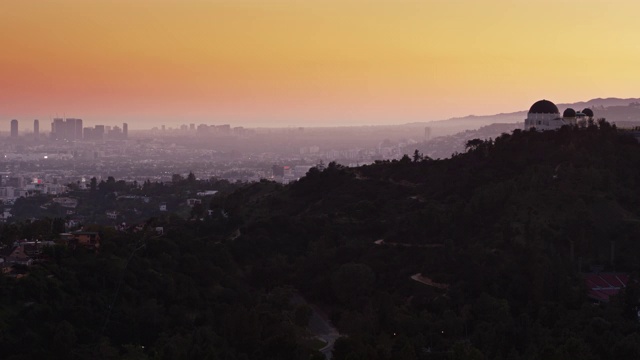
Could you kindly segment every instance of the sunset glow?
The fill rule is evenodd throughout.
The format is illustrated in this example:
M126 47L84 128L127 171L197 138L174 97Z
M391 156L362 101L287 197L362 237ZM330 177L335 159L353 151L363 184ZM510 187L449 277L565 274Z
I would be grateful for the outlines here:
M640 33L640 3L633 1L541 1L505 0L478 1L304 0L259 1L255 0L108 1L102 0L54 0L50 1L4 1L0 13L0 116L4 130L11 118L47 120L57 114L84 118L87 123L108 123L129 122L132 128L144 128L161 123L230 123L237 126L294 126L391 124L442 119L457 116L525 110L533 101L547 97L557 103L586 100L596 97L638 97L637 85L640 81L640 48L634 36Z

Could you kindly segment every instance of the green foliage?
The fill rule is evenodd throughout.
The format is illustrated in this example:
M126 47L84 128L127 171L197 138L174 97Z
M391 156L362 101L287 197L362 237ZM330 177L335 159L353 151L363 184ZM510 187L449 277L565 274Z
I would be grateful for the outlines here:
M312 315L313 310L307 305L303 304L304 305L300 305L295 309L294 314L294 323L298 326L303 327L303 328L307 326Z

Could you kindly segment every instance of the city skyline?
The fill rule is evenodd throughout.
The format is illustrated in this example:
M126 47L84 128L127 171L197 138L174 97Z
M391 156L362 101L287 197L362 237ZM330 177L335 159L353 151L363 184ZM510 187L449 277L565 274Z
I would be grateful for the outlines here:
M640 78L635 68L640 52L624 35L638 32L640 26L634 18L640 6L632 1L545 1L533 3L501 0L484 2L346 1L304 1L286 0L269 4L259 1L96 1L62 0L8 3L0 16L0 41L4 49L0 61L0 85L9 91L0 101L0 119L45 120L64 114L106 124L129 123L132 129L150 128L156 124L218 123L252 127L392 124L525 110L531 102L547 96L561 103L600 97L637 97L634 85Z
M50 130L41 133L39 119L34 119L32 128L23 128L20 132L20 121L17 119L13 119L9 122L10 126L10 138L16 139L23 135L31 137L45 137L55 141L93 140L102 140L104 136L120 139L128 139L128 123L121 123L116 125L92 124L87 126L83 126L83 118L53 118L50 124Z

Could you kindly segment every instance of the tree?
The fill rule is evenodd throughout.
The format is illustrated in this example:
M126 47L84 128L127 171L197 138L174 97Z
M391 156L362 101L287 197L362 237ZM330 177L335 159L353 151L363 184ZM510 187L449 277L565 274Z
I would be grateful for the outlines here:
M323 160L320 160L316 166L315 168L320 172L324 171L326 167Z
M199 219L203 216L205 209L202 203L195 203L191 210L190 216L193 218Z
M176 184L184 180L184 177L182 175L178 174L173 174L172 176L172 180L171 180L173 184Z
M52 220L51 230L52 236L56 236L61 233L65 232L65 224L64 219L60 218L56 218Z
M633 333L622 339L617 342L613 348L612 351L615 359L636 359L640 358L640 337L637 333Z
M423 154L422 154L416 149L414 152L413 157L413 161L416 162L422 161L424 158Z
M351 263L342 265L332 276L332 286L335 296L344 303L355 302L359 296L367 295L371 291L375 280L375 274L371 268L364 264Z
M68 358L77 340L74 328L72 324L65 320L58 324L53 334L52 343L55 354L60 358Z
M449 359L456 360L481 360L486 359L480 350L467 343L458 343L453 346L453 351Z
M95 192L97 189L97 181L96 177L92 177L90 180L90 190L91 192Z
M474 150L480 147L484 142L482 139L471 139L473 140L468 140L465 145L465 149L468 151Z
M302 327L306 327L308 324L312 314L312 310L310 306L306 304L301 304L295 309L294 314L294 323L299 326Z

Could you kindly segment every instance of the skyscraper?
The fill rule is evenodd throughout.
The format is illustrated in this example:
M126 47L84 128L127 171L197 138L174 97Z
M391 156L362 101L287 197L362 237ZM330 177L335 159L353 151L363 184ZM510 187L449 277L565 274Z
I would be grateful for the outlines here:
M80 140L84 137L82 135L83 129L83 120L81 119L75 119L75 122L74 137L76 140Z
M36 137L36 139L39 135L39 121L40 120L36 119L34 121L34 137Z
M94 140L94 129L90 127L85 127L83 130L83 139L86 140Z
M120 139L124 138L123 137L122 129L121 128L117 126L113 126L111 130L108 133L108 138L112 140Z
M123 138L126 139L128 138L128 125L127 123L123 123L122 131L123 135Z
M13 138L17 138L18 136L18 120L14 119L12 120L11 121L11 137Z
M94 140L103 140L104 138L105 130L105 126L103 125L97 125L94 127L93 136Z
M59 118L55 118L52 123L51 138L55 140L67 140L65 141L82 140L83 123L82 119L77 119L71 118L65 119Z
M60 118L54 118L51 124L51 133L50 135L53 140L61 140L65 137L63 135L64 133L64 126L65 124L64 119Z

